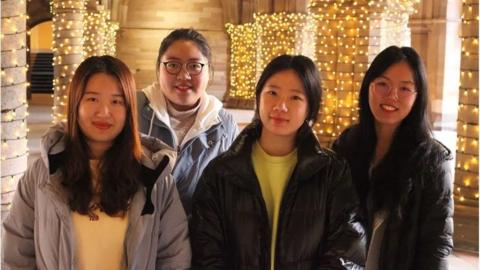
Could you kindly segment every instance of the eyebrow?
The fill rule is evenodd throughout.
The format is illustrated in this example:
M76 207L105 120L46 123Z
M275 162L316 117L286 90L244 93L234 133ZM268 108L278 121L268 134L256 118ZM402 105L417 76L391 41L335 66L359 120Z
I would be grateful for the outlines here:
M276 89L280 89L280 87L274 84L267 84L266 87L274 88ZM291 90L298 93L303 94L305 94L303 90L298 89L294 88L288 90Z
M402 83L415 84L413 81L409 80L405 80L403 81L399 81ZM393 80L383 75L378 76L381 77L388 80L388 81L392 81Z
M85 91L84 95L90 94L93 95L101 95L99 94L101 93L90 90L86 90L88 91ZM118 97L122 97L125 95L121 94L114 94L112 96Z
M166 62L167 61L173 60L180 61L180 62L184 60L177 57L165 57L166 58ZM190 58L185 62L197 61L201 61L204 59L200 58Z

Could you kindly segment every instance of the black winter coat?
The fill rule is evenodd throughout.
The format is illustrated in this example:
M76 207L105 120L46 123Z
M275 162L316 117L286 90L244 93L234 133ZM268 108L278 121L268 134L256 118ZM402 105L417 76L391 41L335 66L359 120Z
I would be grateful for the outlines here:
M347 164L330 151L320 148L315 136L310 130L307 138L297 147L298 162L284 192L280 208L275 256L275 269L362 269L357 265L363 265L365 258L366 236L363 228L358 221L355 210L358 205ZM265 205L258 180L254 172L251 156L252 144L259 138L260 126L254 123L244 129L228 151L213 160L204 171L198 188L194 195L192 218L190 225L193 256L192 264L194 269L257 269L270 270L270 256L271 230Z
M362 143L359 134L359 126L354 126L344 131L333 145L333 149L343 156L347 158L352 170L352 178L361 203L362 218L370 240L372 228L372 222L375 211L379 209L378 204L390 212L381 246L379 261L379 269L386 270L411 270L415 269L428 270L448 269L447 257L453 248L452 236L453 228L453 203L451 186L452 176L447 162L452 159L450 151L439 142L431 138L409 147L396 147L395 155L387 153L384 159L373 169L371 178L367 175L371 158L362 154L359 147Z

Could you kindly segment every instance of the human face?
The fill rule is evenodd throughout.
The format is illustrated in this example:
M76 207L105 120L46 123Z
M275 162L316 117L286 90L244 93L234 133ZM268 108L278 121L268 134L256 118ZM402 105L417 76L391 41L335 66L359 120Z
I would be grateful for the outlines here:
M294 139L298 130L305 121L308 111L307 99L303 84L295 71L288 69L277 73L271 76L266 82L260 94L259 109L259 114L263 127L262 132L262 136L281 137L288 138L290 141Z
M179 40L172 43L161 58L161 62L158 76L161 90L170 103L178 110L187 110L196 106L201 96L205 93L209 78L209 70L208 61L193 41L185 40ZM164 63L174 61L181 64L182 66L181 70L176 74L172 74L168 72ZM187 70L189 65L186 64L193 62L203 64L205 64L199 74L195 75L189 74Z
M85 88L85 91L81 99L78 110L78 123L82 132L86 138L87 144L89 145L91 154L95 157L101 157L106 150L112 145L114 140L124 128L126 116L126 107L123 93L117 80L113 77L104 73L97 73L90 77Z
M408 63L402 61L391 66L381 75L372 81L369 88L369 105L375 120L376 128L385 127L396 129L403 120L407 117L411 110L416 99L416 93L415 84L412 71Z

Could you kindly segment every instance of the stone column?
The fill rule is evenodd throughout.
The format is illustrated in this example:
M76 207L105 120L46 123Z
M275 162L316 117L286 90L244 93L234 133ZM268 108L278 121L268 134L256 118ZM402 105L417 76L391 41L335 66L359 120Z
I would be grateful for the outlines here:
M225 96L227 102L227 106L239 108L250 109L254 108L255 94L255 85L258 78L265 67L274 57L284 54L300 54L308 56L315 60L316 24L313 17L305 13L291 13L281 12L272 14L254 14L254 22L241 25L237 25L227 24L227 32L230 36L231 46L230 59L231 63L230 78L230 86L229 90Z
M105 10L103 5L98 5L91 10L87 10L84 22L84 50L85 58L95 55L99 56L104 55L110 55L114 56L116 51L115 40L116 36L116 32L118 29L118 23L110 21L110 12Z
M478 229L479 213L478 172L479 166L478 162L479 106L479 98L478 93L479 89L478 64L479 59L478 54L479 33L478 0L464 0L462 11L461 37L462 41L459 99L459 104L457 126L457 140L456 163L454 190L455 207L454 238L454 244L457 249L465 249L478 252Z
M323 98L318 121L314 127L322 144L327 145L337 137L344 128L357 120L357 92L364 72L368 63L367 55L368 51L368 25L366 21L368 14L368 7L365 1L358 1L354 6L353 1L340 2L332 0L323 0L319 1L312 1L309 7L310 12L316 16L318 29L316 51L317 65L321 72L323 91Z
M227 24L226 27L230 40L230 80L229 78L230 86L225 95L224 99L228 107L237 108L253 108L255 99L255 92L254 92L256 80L256 43L257 37L254 23L247 23L242 25Z
M460 77L460 54L451 52L460 52L461 42L458 32L460 28L462 0L423 0L415 4L416 13L411 16L409 24L411 28L412 46L421 56L425 64L429 90L429 96L431 108L431 118L433 126L435 130L446 130L454 132L456 128L457 111L450 109L457 106L458 102L458 97L459 81L450 79Z
M1 58L1 141L2 146L1 155L1 213L3 218L10 208L10 204L19 179L24 173L26 169L28 152L26 135L27 135L26 119L27 115L26 88L27 88L26 75L27 68L26 57L27 50L26 45L26 0L6 0L2 1L1 16L1 41L2 45Z
M284 54L301 54L315 59L314 48L316 37L315 28L315 24L312 17L304 13L291 13L281 12L272 14L254 14L254 20L257 36L256 57L256 73L258 78L267 64L275 57Z
M54 90L54 97L53 116L54 122L66 121L66 115L67 89L69 83L77 66L81 63L84 57L83 53L84 35L84 25L85 3L83 0L72 0L68 1L54 0L51 3L53 18L53 40L52 49L54 57L54 78L53 82Z
M410 32L408 26L408 18L413 11L412 6L414 1L405 1L386 0L382 1L352 0L341 1L329 0L314 0L309 3L309 11L317 18L318 26L316 52L317 64L321 71L324 92L319 121L314 127L322 144L327 147L346 127L357 121L358 113L358 95L362 79L368 65L381 50L391 45L410 45Z

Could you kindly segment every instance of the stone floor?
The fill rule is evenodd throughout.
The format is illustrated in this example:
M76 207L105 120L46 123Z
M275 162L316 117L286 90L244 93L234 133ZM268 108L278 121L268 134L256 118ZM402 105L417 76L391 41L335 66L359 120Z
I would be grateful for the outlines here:
M29 106L28 129L29 127L28 140L28 147L30 152L29 159L29 164L39 156L40 139L41 136L51 124L52 119L51 112L51 108L47 106L35 106ZM479 266L478 253L474 253L455 251L449 258L449 265L451 270L477 270ZM242 110L229 110L231 111L240 127L244 126L253 118L253 112ZM455 134L452 132L435 132L435 137L441 141L451 149L455 149Z

